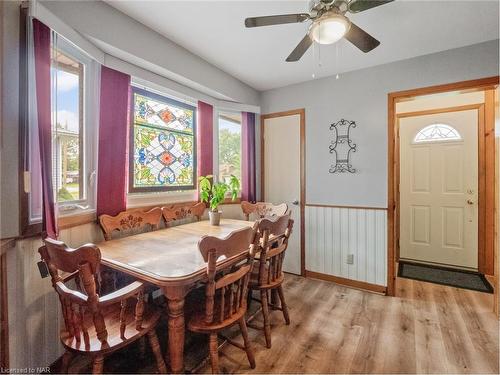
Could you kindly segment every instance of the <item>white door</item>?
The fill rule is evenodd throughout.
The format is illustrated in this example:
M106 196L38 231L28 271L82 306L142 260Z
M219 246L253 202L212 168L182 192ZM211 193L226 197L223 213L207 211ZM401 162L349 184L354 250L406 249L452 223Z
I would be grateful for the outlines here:
M462 111L410 117L400 118L400 258L473 269L477 269L478 261L478 110L473 110Z
M285 257L284 266L285 271L297 274L301 274L301 252L300 248L301 240L300 225L301 221L300 204L300 194L301 190L300 181L300 114L287 116L265 119L262 125L264 138L264 196L262 200L273 204L286 203L291 211L294 222L294 226Z

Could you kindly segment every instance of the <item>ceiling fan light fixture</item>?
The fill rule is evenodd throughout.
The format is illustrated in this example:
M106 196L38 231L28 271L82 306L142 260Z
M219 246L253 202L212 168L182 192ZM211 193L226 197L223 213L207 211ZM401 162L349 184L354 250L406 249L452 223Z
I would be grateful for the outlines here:
M311 25L310 34L314 41L320 44L332 44L336 42L342 38L348 31L350 27L350 21L344 16L340 14L332 14L319 19Z

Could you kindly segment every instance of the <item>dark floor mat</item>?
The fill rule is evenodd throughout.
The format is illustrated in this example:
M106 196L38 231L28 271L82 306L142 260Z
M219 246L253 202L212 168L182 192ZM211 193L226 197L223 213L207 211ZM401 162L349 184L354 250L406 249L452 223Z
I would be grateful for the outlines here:
M430 265L426 265L400 261L399 263L398 276L401 277L423 281L472 290L488 293L493 293L493 288L482 274L475 272L448 268Z

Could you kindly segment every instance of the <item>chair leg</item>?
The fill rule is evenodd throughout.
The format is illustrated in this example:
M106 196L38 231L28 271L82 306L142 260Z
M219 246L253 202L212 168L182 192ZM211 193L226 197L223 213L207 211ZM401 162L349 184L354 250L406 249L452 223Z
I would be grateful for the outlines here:
M69 369L69 365L73 356L72 352L66 351L62 357L60 373L67 374Z
M93 362L93 366L92 373L95 374L102 374L103 372L103 370L104 356L98 356L94 358Z
M262 311L264 322L264 329L266 342L266 346L267 348L271 348L271 338L270 323L270 319L268 301L268 295L267 290L261 290L261 297Z
M271 289L270 293L271 295L271 302L273 306L272 307L273 310L277 310L278 308L278 303L279 299L277 290L275 289Z
M167 369L162 355L161 350L156 332L155 333L154 329L149 332L148 331L148 336L151 348L154 354L156 360L159 373L163 374L167 374Z
M218 346L218 338L217 333L211 333L209 337L209 350L211 362L212 372L214 374L218 374L220 373L219 369Z
M247 300L247 311L251 310L250 309L253 293L252 295L253 290L252 289L248 289Z
M290 321L288 308L285 300L283 290L281 284L277 289L279 297L279 298L281 301L281 305L284 318L287 325L290 325Z
M244 342L244 345L248 360L252 369L254 369L256 366L255 360L250 341L248 337L248 330L246 324L245 318L243 316L239 321L240 330L241 330Z
M139 355L141 359L144 359L146 355L146 344L145 337L143 336L138 340L139 350Z

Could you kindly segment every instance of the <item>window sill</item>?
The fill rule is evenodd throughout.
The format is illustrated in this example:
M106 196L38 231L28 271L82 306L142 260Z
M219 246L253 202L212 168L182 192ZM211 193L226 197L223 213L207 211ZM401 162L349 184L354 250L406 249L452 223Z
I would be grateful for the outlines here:
M131 193L127 195L127 209L134 208L141 208L158 206L189 202L193 202L197 201L197 190L188 190L186 191L164 192L138 193Z
M88 210L79 210L75 212L70 213L66 213L58 217L58 228L61 230L67 229L78 226L94 222L97 221L96 212L93 208Z
M230 198L225 198L224 202L222 203L225 204L241 204L241 197L237 197L234 201Z
M89 209L85 210L76 210L71 212L67 212L63 214L58 216L57 221L57 225L59 230L63 230L82 225L97 222L96 212L95 209ZM37 222L30 224L31 230L24 233L19 238L27 238L41 235L41 222Z

